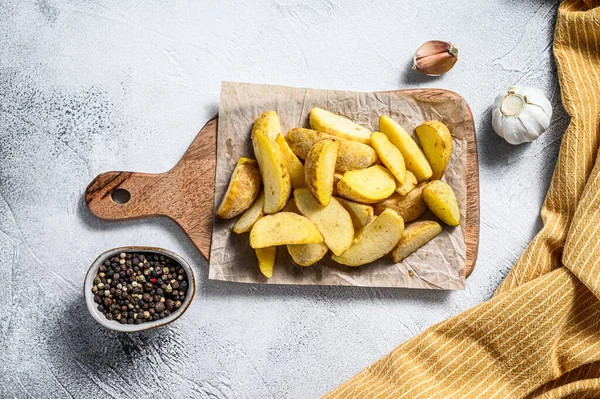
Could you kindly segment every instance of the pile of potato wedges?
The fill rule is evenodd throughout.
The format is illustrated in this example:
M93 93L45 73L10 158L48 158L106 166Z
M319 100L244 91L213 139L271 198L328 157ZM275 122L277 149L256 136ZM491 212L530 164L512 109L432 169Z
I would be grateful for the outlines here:
M459 206L452 188L441 179L452 155L452 136L447 127L439 121L427 121L414 129L419 145L397 121L383 114L379 120L379 131L373 132L348 118L320 108L313 108L310 113L310 129L294 128L282 135L279 117L275 111L267 111L256 120L250 132L255 160L243 157L238 160L226 192L215 214L222 219L231 219L240 215L232 230L238 234L249 233L250 246L255 250L261 272L268 278L272 276L275 263L276 248L284 245L295 263L302 266L311 266L331 252L334 261L347 266L365 265L391 253L394 262L400 262L442 232L442 224L432 220L418 220L428 208L442 222L450 226L458 226L460 222Z

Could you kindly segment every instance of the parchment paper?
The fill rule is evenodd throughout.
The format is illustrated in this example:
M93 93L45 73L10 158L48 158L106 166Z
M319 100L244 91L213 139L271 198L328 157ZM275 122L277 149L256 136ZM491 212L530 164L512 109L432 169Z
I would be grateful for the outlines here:
M221 201L238 158L242 156L254 158L250 137L251 127L256 118L269 109L276 110L280 116L283 134L293 127L309 127L308 114L313 107L319 107L350 117L358 123L374 131L378 131L378 117L384 113L397 121L411 134L416 126L427 120L436 119L446 123L453 136L453 152L444 179L455 191L461 210L461 226L454 228L446 226L440 235L400 263L395 264L389 255L373 263L359 267L347 267L333 262L328 255L319 263L309 267L294 265L284 246L278 249L273 278L266 279L259 271L254 250L250 247L248 234L237 235L231 230L237 218L227 221L214 218L209 278L236 282L270 284L342 285L439 289L464 289L465 246L464 227L466 203L466 147L464 114L466 105L465 101L431 102L421 101L413 97L396 93L367 93L297 88L269 85L222 82L218 124L215 210ZM430 213L425 218L435 218Z

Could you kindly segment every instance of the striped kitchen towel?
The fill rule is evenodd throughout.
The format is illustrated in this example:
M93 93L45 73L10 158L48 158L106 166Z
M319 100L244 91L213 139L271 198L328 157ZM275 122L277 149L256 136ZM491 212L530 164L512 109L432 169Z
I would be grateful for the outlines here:
M343 398L600 398L600 161L598 154L600 135L600 0L564 0L559 8L554 40L554 53L557 65L563 105L572 119L563 139L553 179L541 211L544 226L525 251L491 300L437 325L408 341L327 395L328 399Z

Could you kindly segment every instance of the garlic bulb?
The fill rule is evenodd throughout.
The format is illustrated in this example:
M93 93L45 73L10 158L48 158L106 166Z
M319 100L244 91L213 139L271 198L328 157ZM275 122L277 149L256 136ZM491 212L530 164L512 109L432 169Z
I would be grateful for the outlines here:
M546 97L541 90L531 87L522 87L522 88L511 86L507 92L499 94L496 98L493 106L492 121L493 127L495 132L509 143L515 145L533 141L543 133L549 127L552 114L552 107L550 102Z
M438 76L449 71L455 64L458 59L458 48L451 43L437 40L433 40L425 43L418 48L414 56L414 60L413 69L430 76Z

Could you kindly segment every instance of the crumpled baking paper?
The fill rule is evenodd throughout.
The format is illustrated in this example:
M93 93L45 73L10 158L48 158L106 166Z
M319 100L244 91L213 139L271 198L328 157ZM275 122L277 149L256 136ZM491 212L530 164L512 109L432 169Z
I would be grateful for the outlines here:
M237 218L227 221L214 218L209 278L234 282L268 284L329 285L345 285L383 287L401 287L431 289L464 289L465 281L464 272L466 252L464 229L466 201L466 169L467 143L465 137L465 102L456 100L441 102L419 99L414 96L395 92L368 93L300 88L258 84L222 82L218 126L215 202L215 210L225 194L234 167L241 156L254 158L250 137L251 127L256 118L268 110L275 110L280 116L283 134L293 127L309 127L308 116L312 107L320 107L346 116L374 131L378 131L378 117L384 113L397 121L409 132L426 120L436 119L446 123L453 136L453 154L443 179L454 188L460 207L462 220L461 225L455 228L446 226L441 234L400 263L394 264L390 254L370 264L359 267L349 267L334 263L328 254L321 262L309 267L295 265L284 246L278 248L273 277L267 280L259 271L255 254L249 243L249 234L236 235L232 230ZM424 217L434 218L430 213Z

